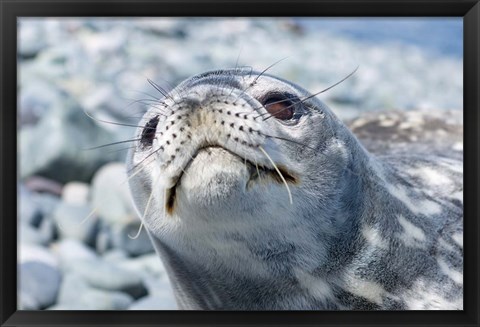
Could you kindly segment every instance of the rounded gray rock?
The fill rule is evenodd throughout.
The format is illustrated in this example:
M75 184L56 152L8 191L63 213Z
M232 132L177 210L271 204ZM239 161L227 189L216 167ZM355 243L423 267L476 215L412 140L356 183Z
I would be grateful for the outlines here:
M128 308L133 301L132 297L124 293L116 291L110 291L92 288L82 277L74 273L66 275L62 284L58 298L59 309L55 307L50 308L60 310L65 308L69 309L82 310L124 310Z
M119 160L123 156L119 152L105 151L103 149L87 150L96 146L116 141L115 136L88 117L72 98L67 97L63 103L50 109L34 127L27 126L20 131L19 154L22 159L20 163L20 177L24 178L34 175L40 175L62 183L74 180L81 181L89 181L97 169L109 161Z
M147 294L147 290L140 275L136 273L121 267L113 263L98 259L80 259L70 265L68 269L69 271L74 272L80 276L91 286L99 289L124 292L130 295L134 298L139 298Z
M98 225L99 223L97 217L91 208L85 205L74 205L61 202L55 210L52 217L57 225L59 234L61 238L72 238L93 246L95 243L96 236L98 232Z
M62 277L58 269L56 268L41 262L29 261L19 265L19 279L20 307L23 309L43 309L55 303L60 286Z
M44 246L48 244L49 240L49 238L44 236L39 229L36 228L26 223L20 222L18 226L17 235L18 240L23 243L31 244L42 245Z
M19 183L18 188L18 200L19 212L18 214L21 221L34 226L38 227L42 219L42 213L37 201L34 198L34 194L27 189L26 187Z
M80 241L75 239L64 239L51 245L53 254L59 259L60 265L62 269L67 270L79 260L85 259L88 260L95 260L97 257L96 253L89 247Z
M137 219L135 211L128 186L127 179L126 168L124 163L117 162L107 164L97 171L92 181L92 204L97 210L98 215L110 226L127 224Z

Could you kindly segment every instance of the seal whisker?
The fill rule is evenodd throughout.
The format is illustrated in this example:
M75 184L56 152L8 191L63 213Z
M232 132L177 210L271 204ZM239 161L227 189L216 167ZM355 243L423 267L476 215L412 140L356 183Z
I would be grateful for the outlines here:
M97 209L98 208L93 208L88 215L77 224L73 224L73 225L80 226L84 224L87 221L96 213ZM64 231L63 225L59 222L58 221L57 225L60 230Z
M137 233L134 237L131 237L129 233L127 236L131 239L135 239L138 238L142 229L143 223L148 212L150 205L152 198L153 200L153 195L155 187L154 186L159 180L159 178L157 178L157 179L153 184L152 182L152 186L149 198L148 198L144 212L141 218L140 217L141 223L139 229Z
M159 151L157 150L154 151L141 160L138 164L134 165L130 170L127 170L127 173L130 174L130 172L137 168L138 166L142 164L154 154L155 154ZM152 158L154 158L153 156Z
M110 146L115 145L127 143L132 142L139 141L142 139L132 139L130 140L120 141L98 146L95 147L82 149L83 150L93 150Z
M158 101L159 100L161 100L161 98L155 96L147 92L136 90L137 91L133 91L135 92L146 95Z
M146 104L154 103L167 105L166 104L166 103L160 99L159 98L147 99L149 98L141 99L135 99L125 98L123 99L132 101L126 106L129 107L137 103Z
M120 184L121 185L127 182L134 177L148 166L146 165L143 166L137 169L137 171L133 172L127 179ZM137 167L135 167L130 170L127 170L128 175L129 174ZM138 168L138 165L137 166Z
M253 153L254 157L255 165L257 173L259 180L259 182L262 178L258 165L257 157L255 153Z
M93 116L85 110L83 110L83 111L87 117L88 117L95 121L110 124L115 125L128 127L143 128L143 126L141 126L133 124L128 124L116 122L109 121L100 119ZM164 114L163 116L165 116Z
M126 235L131 239L133 240L138 238L142 230L144 224L143 223L142 221L137 232L134 236L129 235L131 234Z
M286 56L275 62L266 68L256 76L256 77L250 85L254 85L260 77L264 74L270 69L279 63L288 58L290 57L288 56Z
M287 182L284 177L275 163L265 150L264 150L262 146L257 147L262 151L267 158L272 164L277 172L284 183L286 187L291 205L293 204L293 201L290 189Z
M254 80L247 86L246 86L233 102L235 104L239 97L243 95L249 88L256 84L257 80L270 69L282 61L288 58L288 56L283 58L275 62L266 68L256 76Z
M125 151L136 148L135 146L130 146L132 147L127 147L114 150L105 151L105 154L117 153L120 152Z
M296 141L285 138L274 136L262 133L260 133L266 137L274 138L277 139L294 143L295 144L306 147L314 151L318 154L325 156L324 154L320 152L316 149L307 145L301 143ZM358 177L364 178L364 176L358 174L349 168L347 167L344 168L354 175ZM332 130L332 135L334 135L333 132ZM331 126L328 127L331 129Z
M240 49L238 54L237 57L234 70L237 71L238 66L241 53L242 53L243 47L243 45Z
M176 104L178 104L177 103L173 97L164 89L159 85L153 81L151 79L147 78L148 83L164 96L164 97L169 98Z
M298 145L308 148L314 151L316 151L318 150L314 148L300 142L293 140L277 136L269 135L264 133L258 132L262 135L268 138L273 138L285 141L291 142Z

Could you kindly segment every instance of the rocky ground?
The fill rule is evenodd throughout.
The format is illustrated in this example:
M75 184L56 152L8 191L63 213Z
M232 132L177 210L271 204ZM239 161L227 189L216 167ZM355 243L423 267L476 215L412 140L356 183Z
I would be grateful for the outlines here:
M123 310L176 309L175 303L165 271L143 230L135 240L140 222L132 206L127 184L124 160L129 143L89 150L97 146L132 139L133 129L116 123L135 124L146 109L145 99L159 96L147 81L147 77L168 88L189 76L210 69L249 65L260 71L283 57L289 57L271 69L273 74L292 80L313 91L322 89L338 81L360 64L360 69L352 78L324 95L323 99L342 118L348 120L351 127L373 151L380 152L389 146L386 137L408 150L411 145L429 139L460 153L463 149L461 121L462 97L462 63L449 58L431 57L415 48L401 45L375 46L338 38L323 31L307 32L291 20L179 20L64 19L22 19L19 26L19 126L18 241L19 309ZM364 110L387 111L381 116L376 113L363 113ZM408 114L403 109L420 109ZM432 112L432 108L453 109Z

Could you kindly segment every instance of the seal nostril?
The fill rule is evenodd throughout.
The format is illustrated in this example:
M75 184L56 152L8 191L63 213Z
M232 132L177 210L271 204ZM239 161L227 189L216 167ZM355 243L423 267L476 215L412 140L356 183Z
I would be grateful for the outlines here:
M142 146L152 146L153 140L155 138L156 130L159 121L159 117L158 115L148 121L145 126L142 132L140 142Z

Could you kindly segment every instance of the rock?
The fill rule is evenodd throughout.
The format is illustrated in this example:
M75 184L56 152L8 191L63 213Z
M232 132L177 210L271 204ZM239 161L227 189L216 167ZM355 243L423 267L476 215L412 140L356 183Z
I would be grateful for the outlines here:
M143 29L160 37L181 38L186 38L185 24L178 20L163 20L147 18L144 18L138 21L137 27Z
M166 272L164 267L161 261L157 255L153 253L154 254L147 254L139 257L133 258L128 258L125 260L118 261L118 265L124 268L138 273L142 273L150 275L154 277L161 277L166 276Z
M46 240L50 240L54 238L56 231L49 218L55 208L59 202L58 197L51 195L52 194L33 193L23 188L20 188L19 205L19 218L21 223L27 224L35 228L38 233Z
M89 196L90 189L88 184L79 182L69 182L63 187L62 198L63 202L74 205L87 205Z
M175 300L168 296L163 297L159 295L155 295L153 296L147 296L140 299L132 303L132 305L127 309L132 310L177 310L178 308Z
M156 254L149 254L134 258L130 258L126 260L122 260L118 262L118 265L125 269L126 269L141 275L149 295L163 298L164 302L175 303L175 299L171 285L167 274L165 268Z
M45 32L45 24L43 24L38 21L34 21L27 19L20 20L20 24L18 40L19 44L18 46L20 57L28 59L34 57L42 50L48 45L45 38L41 35Z
M462 111L432 110L427 111L415 110L410 111L390 111L378 113L364 113L355 119L348 122L349 127L367 149L374 153L384 153L388 152L405 153L421 153L426 151L430 154L444 155L445 153L449 153L453 156L457 156L458 159L462 159L462 152L454 153L454 145L458 142L463 142L463 115Z
M42 116L46 114L50 108L60 104L63 99L61 93L53 83L44 79L36 77L37 78L30 78L27 83L23 83L22 91L19 94L19 112L19 120L20 126L29 125L35 125L40 120Z
M105 261L117 263L126 260L128 258L126 253L120 249L113 249L104 253L102 257Z
M19 208L19 213L20 223L18 231L19 240L35 244L46 245L56 237L56 228L51 220L45 215L49 215L58 202L58 198L56 196L46 193L35 193L31 192L22 186L20 189Z
M98 215L110 226L117 225L124 225L136 220L136 213L133 204L128 186L128 178L126 172L126 168L124 163L111 163L104 166L100 169L96 173L92 181L92 204L97 210Z
M22 159L20 163L20 175L22 179L34 175L40 175L63 183L74 180L81 181L89 181L98 168L108 162L123 158L119 152L107 151L103 149L87 150L98 145L106 144L116 141L112 133L108 132L87 116L72 98L66 97L62 104L51 108L35 126L27 126L20 130L19 154Z
M96 249L98 253L102 254L109 250L113 248L113 244L112 237L111 227L109 226L102 220L101 222L99 231L97 235L96 244Z
M124 310L128 308L133 301L132 297L122 292L102 290L92 288L83 278L76 274L72 273L65 276L64 280L62 284L58 298L58 305L71 308L75 308L75 310Z
M56 196L60 196L62 192L63 185L53 180L39 176L32 176L25 179L24 183L27 188L31 191L36 192L44 192L52 194Z
M50 265L37 261L29 261L19 265L19 283L20 309L43 309L55 303L60 286L62 277L58 269Z
M57 224L59 236L62 238L72 238L83 242L90 245L94 246L99 226L98 227L99 222L95 213L89 206L83 205L74 205L62 202L61 202L55 210L52 216L53 221Z
M18 235L17 236L18 240L22 243L38 245L42 245L44 246L48 244L49 238L46 238L38 229L34 227L29 224L21 222L17 231Z
M19 255L18 259L19 263L34 262L39 262L53 267L54 268L58 268L58 260L48 249L41 246L28 244L20 244L19 249Z
M70 265L69 270L79 275L90 285L96 288L105 290L125 292L134 298L138 298L147 295L147 290L140 275L125 269L113 263L98 259L80 259Z
M38 229L38 231L42 237L43 238L45 239L47 243L49 243L56 239L58 235L57 231L57 227L55 223L51 218L52 217L46 216L42 221Z
M48 193L33 193L33 199L37 205L40 211L42 219L46 219L51 216L58 205L59 205L60 201L59 197Z
M136 235L140 225L133 203L128 185L128 178L126 174L126 168L124 163L110 163L101 168L95 175L92 182L92 203L97 209L99 215L108 227L103 229L99 235L101 243L104 244L99 251L109 249L108 245L120 248L132 256L136 256L152 252L154 250L146 232L143 230L135 240L128 237Z
M166 298L170 298L170 302L175 303L175 298L170 280L169 281L168 276L157 277L149 276L144 276L144 279L143 279L148 291L148 294L154 296L158 296Z
M34 199L33 193L28 190L23 184L19 184L18 189L19 199L18 197L19 213L19 219L23 222L32 226L38 227L42 219L42 213L38 204Z
M48 310L86 310L85 307L80 306L82 305L74 304L70 304L67 303L63 304L56 304L45 309Z
M74 266L78 260L86 259L91 260L95 260L97 257L96 253L89 247L88 247L78 240L72 239L64 239L56 243L52 244L52 252L58 259L63 270L68 270L72 265Z

